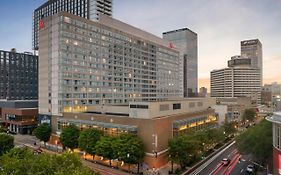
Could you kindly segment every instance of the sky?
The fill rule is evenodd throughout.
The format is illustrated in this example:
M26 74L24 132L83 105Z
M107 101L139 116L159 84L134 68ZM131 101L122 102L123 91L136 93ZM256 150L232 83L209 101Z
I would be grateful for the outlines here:
M240 41L242 40L258 38L262 42L263 48L263 61L264 83L277 82L281 82L281 0L197 0L113 0L113 17L127 23L161 37L163 32L186 27L192 30L198 34L198 65L199 87L204 86L209 87L210 70L227 67L227 61L231 56L240 54ZM31 51L32 21L32 11L47 0L0 0L0 49L9 50L14 47L17 48L18 52Z

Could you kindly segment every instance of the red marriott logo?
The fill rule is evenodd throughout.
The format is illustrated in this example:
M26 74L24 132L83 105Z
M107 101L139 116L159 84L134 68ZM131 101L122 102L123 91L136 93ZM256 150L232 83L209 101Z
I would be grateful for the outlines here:
M42 18L39 22L39 29L43 29L45 26L45 24Z

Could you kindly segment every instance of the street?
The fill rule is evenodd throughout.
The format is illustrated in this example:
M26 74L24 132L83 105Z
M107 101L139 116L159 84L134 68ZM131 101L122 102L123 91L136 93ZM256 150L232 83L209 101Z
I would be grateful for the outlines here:
M207 166L200 167L192 173L190 174L199 175L238 175L236 174L246 175L248 174L246 170L248 165L253 163L250 162L250 157L245 155L240 155L237 150L235 146L235 144L233 144L222 152L222 153L215 158L209 163L207 163ZM221 161L225 158L230 159L230 163L227 165L223 165Z
M95 171L98 172L103 175L127 175L130 174L116 169L105 166L90 162L91 161L85 161L82 157L81 159L82 163L86 166ZM36 146L35 147L39 147L40 143L38 139L37 140L35 136L27 135L23 135L17 134L12 136L14 136L14 142L16 147L18 147L25 146L25 145L31 148L33 148L34 147L34 143L36 142ZM52 154L57 154L57 152L46 150L43 147L45 153Z

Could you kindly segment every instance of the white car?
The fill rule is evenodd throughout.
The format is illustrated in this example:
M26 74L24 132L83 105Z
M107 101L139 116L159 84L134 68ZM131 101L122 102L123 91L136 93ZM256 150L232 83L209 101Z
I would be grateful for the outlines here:
M254 171L254 165L250 164L246 167L248 168L245 170L249 173L253 173Z

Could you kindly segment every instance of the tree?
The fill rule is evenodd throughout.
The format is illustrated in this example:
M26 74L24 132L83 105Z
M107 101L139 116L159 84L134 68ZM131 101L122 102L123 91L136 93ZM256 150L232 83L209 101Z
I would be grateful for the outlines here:
M0 134L0 156L4 153L8 151L14 147L14 137L6 134Z
M7 129L0 126L0 133L6 133L7 131Z
M74 154L67 153L60 155L55 154L53 155L45 154L35 155L30 149L24 148L14 148L8 153L0 157L0 162L2 171L0 171L0 175L12 174L15 175L26 175L35 174L54 175L98 175L89 169L83 166L78 156Z
M111 160L114 159L118 158L117 155L116 151L114 148L115 143L116 145L116 141L117 137L104 136L104 137L100 138L102 139L98 141L95 148L96 150L96 154L99 156L103 156L105 158L109 159L110 163L110 167L111 165Z
M238 123L234 121L230 122L226 122L223 126L224 131L227 136L232 135L237 132L237 127Z
M248 129L243 133L236 137L236 141L237 147L240 153L243 154L251 154L258 160L262 163L266 162L271 156L272 152L272 125L269 121L263 120L258 124Z
M34 134L39 140L44 142L44 144L49 141L49 139L51 135L52 130L51 129L50 125L46 123L44 123L40 125L34 130Z
M202 144L199 140L192 136L181 135L179 136L169 140L168 144L169 146L169 157L171 161L180 165L183 170L186 166L187 166L191 165L193 162L197 160L200 155L200 152L202 148Z
M73 124L69 124L71 125L66 126L62 131L60 135L60 140L62 144L66 147L70 148L72 151L73 149L78 147L78 141L80 132L79 128L75 125Z
M138 174L139 172L139 165L142 161L145 153L144 150L144 146L141 140L136 136L128 134L124 134L117 137L117 139L115 141L114 148L117 159L118 158L126 163L128 163L129 165L129 172L130 170L130 164L134 164L138 164Z
M78 141L79 148L81 148L83 150L87 153L93 155L93 160L96 153L95 151L95 147L97 143L101 138L102 134L103 135L102 131L92 128L91 129L87 129L82 131L80 134Z
M249 120L247 121L253 121L255 119L256 113L255 109L251 109L253 108L249 109L245 109L242 117L243 121Z
M217 145L218 144L222 143L224 140L225 139L224 136L222 129L214 128L210 128L212 129L208 129L204 132L207 132L207 139L208 139L210 143L209 144L213 146L213 147Z

